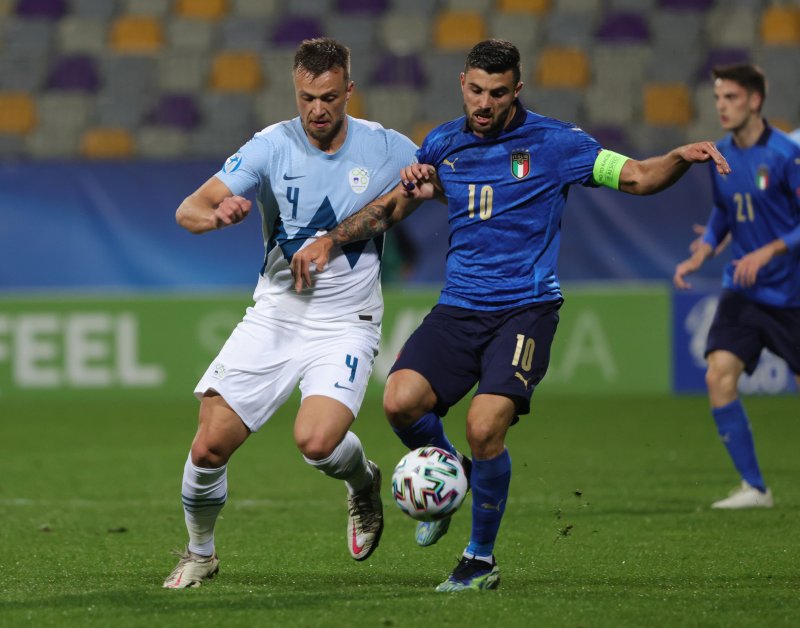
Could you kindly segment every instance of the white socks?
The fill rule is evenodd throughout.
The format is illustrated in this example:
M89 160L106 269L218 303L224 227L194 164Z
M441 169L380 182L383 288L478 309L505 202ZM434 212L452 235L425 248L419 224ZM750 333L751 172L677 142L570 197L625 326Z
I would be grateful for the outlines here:
M218 516L224 506L227 496L227 481L226 466L214 469L209 469L197 467L191 462L191 454L185 463L182 486L182 499L189 538L188 550L193 553L205 556L214 555L214 526Z
M306 462L328 476L337 479L344 480L350 494L356 493L367 487L372 480L372 475L367 464L367 460L360 441L353 432L349 430L341 442L327 458L320 460L312 460L304 456Z

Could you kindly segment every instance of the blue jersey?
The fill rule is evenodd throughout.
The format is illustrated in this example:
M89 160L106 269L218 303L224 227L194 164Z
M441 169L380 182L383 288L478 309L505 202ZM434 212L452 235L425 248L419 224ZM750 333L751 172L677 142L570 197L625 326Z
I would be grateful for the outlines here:
M328 231L375 198L390 191L400 180L400 169L414 161L416 146L406 137L377 123L348 117L347 135L343 145L334 153L326 153L311 144L298 117L270 126L258 133L227 161L217 176L233 194L243 195L254 188L262 217L265 252L259 283L253 298L267 300L310 319L325 320L364 318L380 322L383 308L380 286L380 258L383 240L355 242L332 251L328 265L314 277L314 287L296 295L289 265L292 255L314 238Z
M561 220L569 189L572 184L593 185L592 169L601 147L593 138L575 126L530 112L517 100L515 117L498 135L488 138L477 137L467 126L465 116L431 130L417 153L418 162L436 166L448 203L450 234L445 283L439 303L477 310L499 310L537 302L552 301L562 297L556 270L560 241Z
M735 266L732 261L724 271L723 286L741 293L756 302L778 307L800 307L800 146L795 144L782 132L768 126L756 144L748 148L738 148L730 134L718 143L718 149L728 162L732 171L729 175L721 175L711 166L714 206L704 240L714 248L730 232L732 236L732 255L734 261L778 238L783 239L789 248L789 253L775 257L759 271L755 284L748 288L733 284Z

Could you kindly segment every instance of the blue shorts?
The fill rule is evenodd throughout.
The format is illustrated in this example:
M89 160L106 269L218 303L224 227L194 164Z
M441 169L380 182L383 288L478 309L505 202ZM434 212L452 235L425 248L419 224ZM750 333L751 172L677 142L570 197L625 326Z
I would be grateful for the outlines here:
M559 319L559 310L563 300L558 300L496 311L479 311L444 305L436 305L406 342L392 368L392 372L403 369L413 370L421 374L430 384L437 397L436 413L442 417L478 383L476 394L492 394L508 396L515 401L517 414L527 414L530 410L530 399L536 385L543 379L549 364L551 346Z
M761 352L765 347L776 355L784 359L795 374L800 374L800 308L780 308L757 303L735 291L727 289L722 292L708 336L705 355L717 350L723 350L733 353L745 363L745 371L751 375L757 366Z

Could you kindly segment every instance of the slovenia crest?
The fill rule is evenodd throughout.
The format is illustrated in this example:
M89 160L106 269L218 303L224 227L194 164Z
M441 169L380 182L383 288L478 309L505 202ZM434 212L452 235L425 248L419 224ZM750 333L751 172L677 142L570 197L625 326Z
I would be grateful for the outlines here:
M526 177L530 171L530 155L528 151L515 151L511 153L511 173L516 179L520 180Z

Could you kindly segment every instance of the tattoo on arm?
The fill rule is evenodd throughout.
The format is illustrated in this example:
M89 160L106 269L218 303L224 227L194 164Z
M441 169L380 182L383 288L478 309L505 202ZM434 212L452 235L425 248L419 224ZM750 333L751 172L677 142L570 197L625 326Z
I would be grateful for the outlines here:
M328 234L336 245L341 245L356 241L367 240L383 233L392 226L387 206L376 202L365 207L347 218Z

